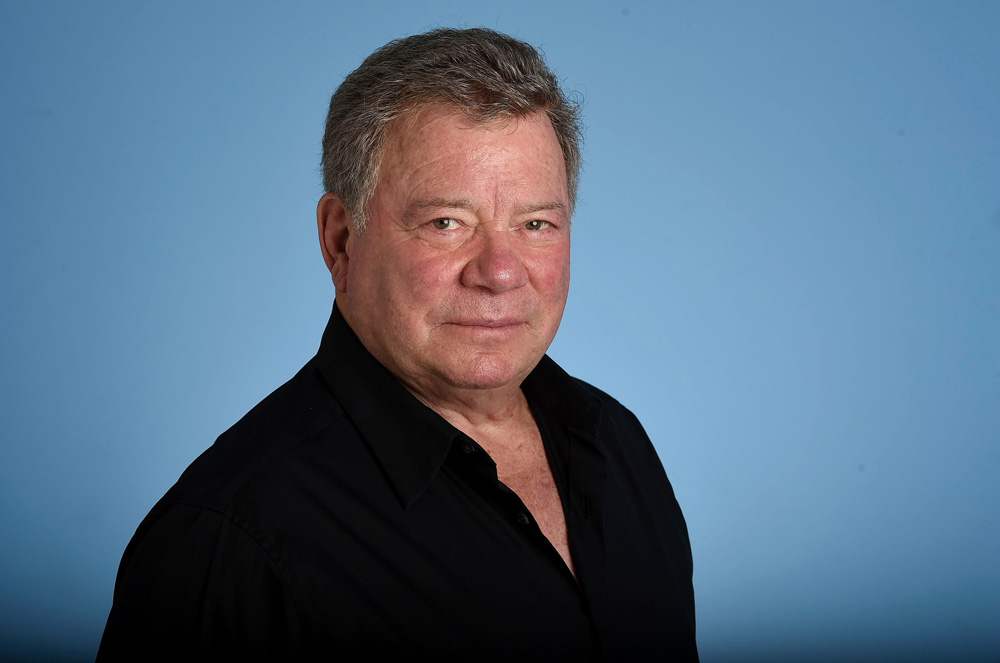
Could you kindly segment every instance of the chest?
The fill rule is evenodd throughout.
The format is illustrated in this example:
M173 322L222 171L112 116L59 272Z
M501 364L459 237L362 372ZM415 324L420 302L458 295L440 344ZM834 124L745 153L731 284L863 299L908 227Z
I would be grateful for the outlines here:
M440 653L436 658L459 660L476 650L482 660L583 660L594 657L591 635L607 650L671 651L669 625L686 623L673 613L676 607L689 605L674 589L690 585L689 565L671 554L686 552L686 542L676 539L675 502L655 484L638 481L611 458L605 478L592 478L581 449L566 466L555 456L557 476L566 480L566 503L561 501L544 452L518 455L519 463L491 453L492 463L473 445L454 445L434 478L405 507L364 445L348 457L346 445L316 445L316 456L297 468L295 484L267 503L280 502L296 517L262 524L289 592L324 648L346 650L356 658L398 658L403 654ZM553 549L578 570L579 585L559 567ZM576 560L570 559L563 505L571 524ZM632 655L633 660L663 660L666 656ZM319 452L337 451L336 463ZM385 647L385 652L372 652L372 642ZM520 517L527 507L532 520Z
M497 465L498 479L518 496L528 510L542 532L562 558L569 570L575 574L569 543L566 518L559 492L540 437L536 435L534 439L529 435L523 444L518 445L518 453L514 454L502 451L490 453Z
M539 528L563 559L570 571L574 571L569 545L566 520L561 500L550 470L547 466L529 474L510 477L503 481L522 501L538 524Z

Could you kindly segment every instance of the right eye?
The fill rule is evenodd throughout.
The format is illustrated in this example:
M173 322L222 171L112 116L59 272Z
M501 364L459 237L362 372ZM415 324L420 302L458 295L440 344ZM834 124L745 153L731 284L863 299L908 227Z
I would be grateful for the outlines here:
M458 221L452 218L439 218L431 221L429 225L438 230L456 230L459 226Z

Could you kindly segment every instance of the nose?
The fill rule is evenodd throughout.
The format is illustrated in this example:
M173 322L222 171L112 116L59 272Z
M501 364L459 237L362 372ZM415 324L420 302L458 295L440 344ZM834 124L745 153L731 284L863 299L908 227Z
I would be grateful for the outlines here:
M497 294L525 285L528 281L528 275L511 233L506 230L492 229L484 231L473 248L473 253L462 272L462 282L466 287L486 289L492 293Z

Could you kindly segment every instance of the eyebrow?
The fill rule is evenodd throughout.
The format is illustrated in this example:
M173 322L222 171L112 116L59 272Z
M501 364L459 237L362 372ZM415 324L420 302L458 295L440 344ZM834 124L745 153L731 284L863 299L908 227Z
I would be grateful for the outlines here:
M521 214L530 214L536 212L557 210L558 211L565 212L567 205L560 201L545 201L518 208L518 212Z

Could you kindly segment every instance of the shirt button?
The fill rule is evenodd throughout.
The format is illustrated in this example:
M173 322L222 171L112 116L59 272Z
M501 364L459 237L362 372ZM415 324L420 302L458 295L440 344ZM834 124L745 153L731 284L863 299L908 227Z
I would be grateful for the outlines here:
M463 452L466 454L472 454L476 452L476 448L472 444L468 443L463 443L461 447Z
M516 516L516 520L520 525L525 526L529 525L531 522L530 518L525 512L521 511Z

